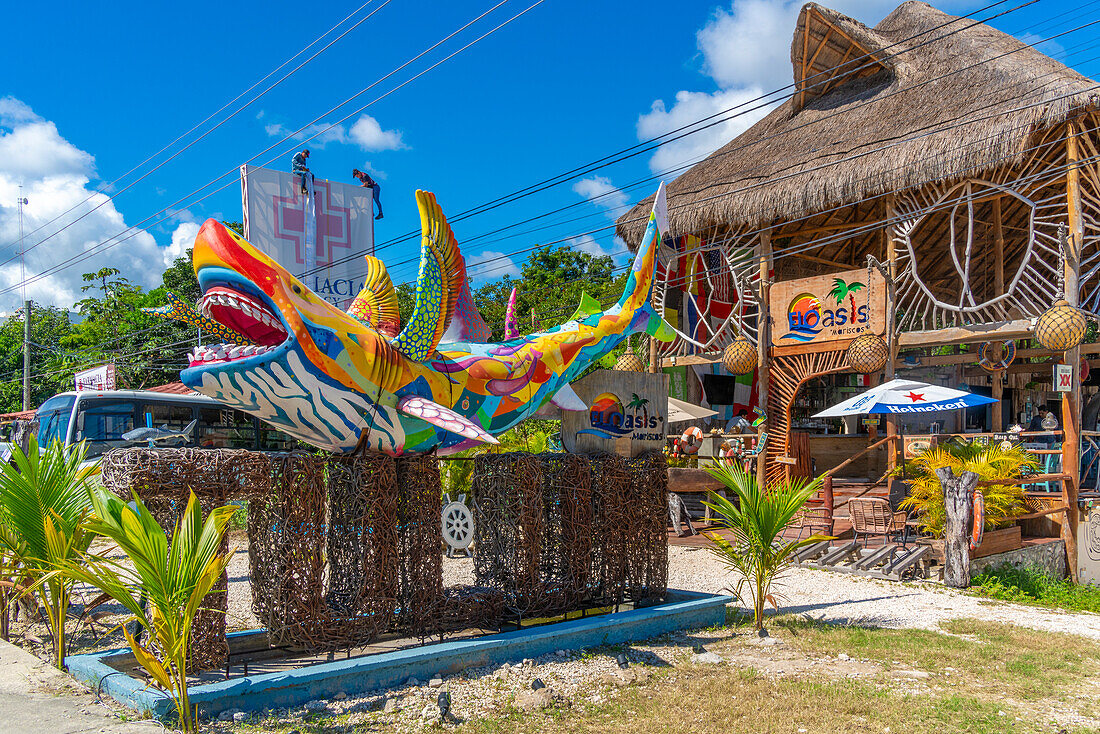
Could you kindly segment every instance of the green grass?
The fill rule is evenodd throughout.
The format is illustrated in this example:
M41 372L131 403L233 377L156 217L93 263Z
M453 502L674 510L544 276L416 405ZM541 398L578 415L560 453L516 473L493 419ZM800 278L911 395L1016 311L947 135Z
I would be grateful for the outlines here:
M1100 588L1089 585L1078 585L1066 580L1057 579L1045 572L1032 568L1022 569L1003 565L974 576L972 580L971 592L986 597L1006 601L1019 602L1076 611L1100 612Z
M248 500L230 503L236 505L236 510L230 520L228 527L230 531L242 530L247 529L248 517Z

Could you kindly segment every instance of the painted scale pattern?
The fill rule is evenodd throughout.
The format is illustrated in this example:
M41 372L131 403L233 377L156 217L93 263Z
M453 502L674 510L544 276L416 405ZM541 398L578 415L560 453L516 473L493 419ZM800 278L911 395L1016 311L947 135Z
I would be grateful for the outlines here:
M256 343L245 336L200 313L173 293L167 292L168 305L154 308L141 308L142 312L162 318L181 321L201 329L205 335L217 340L245 345L252 345Z
M666 341L674 335L650 304L657 247L668 227L663 185L620 300L607 310L502 343L440 340L464 290L464 264L448 225L431 194L418 193L423 228L421 273L423 281L415 310L417 324L394 339L318 297L274 261L214 220L207 220L196 238L193 260L200 287L235 290L268 308L286 328L285 340L262 353L223 361L195 363L180 374L184 384L328 451L349 452L362 448L394 455L458 451L502 433L527 418L586 369L631 335L644 332Z

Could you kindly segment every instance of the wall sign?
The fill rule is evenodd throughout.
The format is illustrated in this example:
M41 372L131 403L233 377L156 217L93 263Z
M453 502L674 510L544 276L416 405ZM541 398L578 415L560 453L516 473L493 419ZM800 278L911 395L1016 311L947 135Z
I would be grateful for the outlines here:
M1065 364L1055 364L1053 378L1056 392L1072 392L1073 386L1073 366Z
M772 284L770 292L770 308L773 346L815 344L852 339L866 333L879 334L884 333L886 321L886 283L879 270L872 270L870 277L866 268Z
M568 452L582 454L612 452L633 457L647 451L664 449L667 430L667 414L669 374L636 373L608 370L598 370L571 384L577 394L590 408L586 411L562 411L562 429L563 445Z

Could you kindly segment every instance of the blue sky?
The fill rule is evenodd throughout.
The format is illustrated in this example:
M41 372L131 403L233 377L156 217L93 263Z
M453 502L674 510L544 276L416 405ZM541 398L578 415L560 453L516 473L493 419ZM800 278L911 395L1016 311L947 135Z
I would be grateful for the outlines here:
M316 175L350 182L351 167L369 168L382 183L386 216L376 231L379 244L418 228L414 189L434 190L445 212L454 214L791 82L789 47L799 3L756 0L729 2L622 3L546 0L523 16L309 144ZM28 232L72 207L226 103L352 12L359 5L272 2L170 3L13 3L5 9L6 40L0 50L0 291L20 282L16 193L21 182L28 200L24 224ZM97 210L27 253L28 273L36 274L90 250L92 258L27 285L30 298L67 307L79 296L80 274L113 264L134 282L155 286L166 261L186 247L204 218L241 219L237 174L219 180L228 187L199 202L194 195L120 245L101 251L95 247L247 160L338 104L495 4L491 2L416 3L392 0L350 34L188 150L113 199L95 194ZM714 150L761 116L763 110L453 225L469 263L510 256L474 270L480 282L514 271L528 247L561 238L586 251L621 255L623 248L605 228L623 208L655 190L655 182L619 189ZM1097 2L1075 6L1061 0L1041 0L991 22L1000 29L1032 41L1100 17ZM533 0L510 0L464 34L320 122L330 124L532 4ZM1090 77L1098 77L1094 27L1045 45L1044 49ZM379 250L397 283L414 277L417 242L411 239ZM871 0L825 3L872 25L896 4ZM579 204L565 214L488 237L477 236L566 205ZM290 151L301 143L284 142L254 162L288 169ZM91 205L27 237L29 248ZM954 2L937 5L947 12L966 13L985 3ZM22 295L0 292L0 313L12 310ZM376 0L351 22L383 4ZM148 170L148 164L114 190ZM605 192L600 204L585 200Z

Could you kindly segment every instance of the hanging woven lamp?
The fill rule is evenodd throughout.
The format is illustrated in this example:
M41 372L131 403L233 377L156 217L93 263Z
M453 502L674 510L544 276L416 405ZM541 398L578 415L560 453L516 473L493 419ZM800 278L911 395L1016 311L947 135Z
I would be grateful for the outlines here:
M757 349L753 344L743 337L738 337L726 347L723 353L722 364L727 371L734 375L741 375L753 372L757 366Z
M847 360L849 367L860 373L865 374L877 372L885 367L889 354L888 344L880 336L869 334L864 334L852 341L847 350Z
M1083 342L1087 327L1087 320L1083 312L1063 298L1058 300L1037 318L1035 330L1035 338L1045 348L1052 351L1063 352L1078 346Z
M634 372L645 372L645 367L642 361L629 346L628 349L618 359L615 364L614 369L619 371Z

